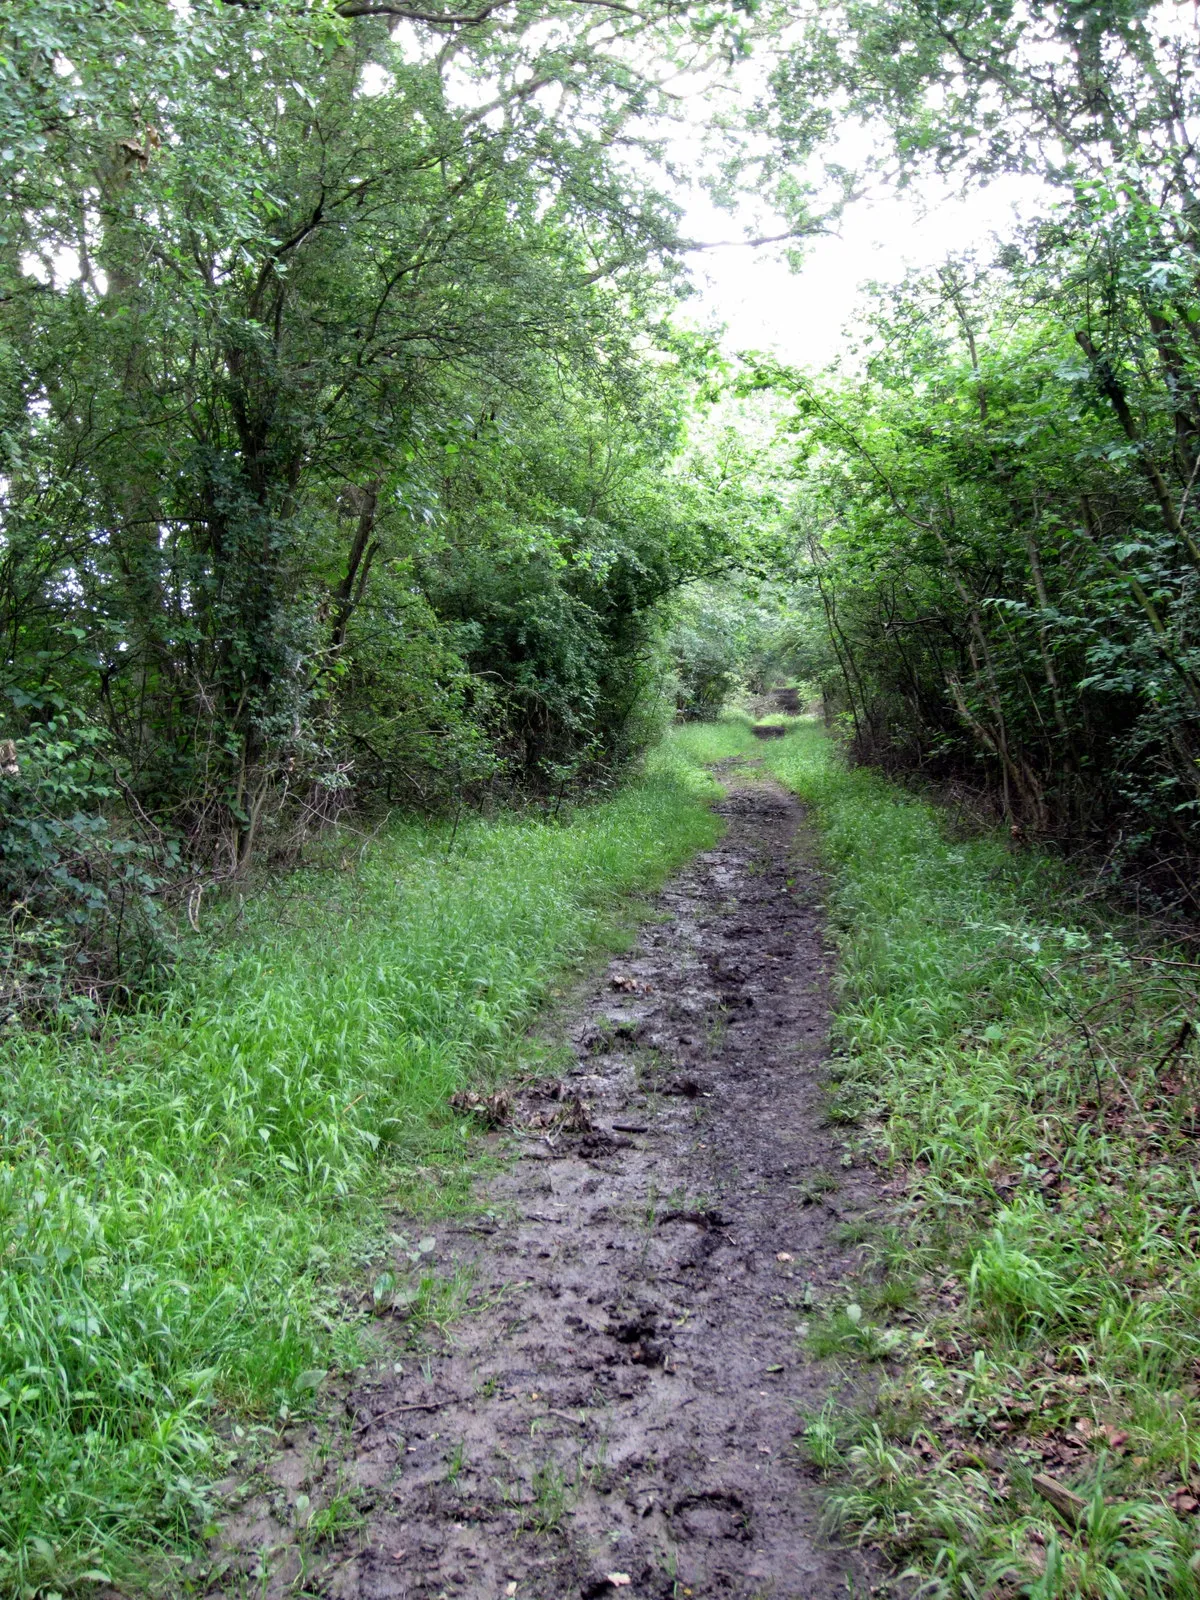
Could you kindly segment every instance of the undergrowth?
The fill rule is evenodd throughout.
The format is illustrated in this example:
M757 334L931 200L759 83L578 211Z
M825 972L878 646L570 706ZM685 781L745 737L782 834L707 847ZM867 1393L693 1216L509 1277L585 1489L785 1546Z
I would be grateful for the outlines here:
M189 957L155 1011L111 1019L96 1037L7 1030L0 1093L0 1592L30 1597L115 1583L127 1590L163 1576L162 1549L186 1547L205 1523L207 1487L222 1463L214 1426L222 1411L271 1418L308 1406L328 1369L356 1360L357 1329L343 1287L382 1246L387 1197L416 1178L450 1182L467 1160L467 1124L446 1106L455 1087L512 1069L532 1010L573 963L612 935L617 897L655 884L716 834L707 781L681 753L660 751L643 780L565 824L515 819L445 828L393 825L364 852L298 874L244 912L238 932Z
M831 874L831 914L841 953L830 1108L881 1172L892 1218L874 1232L865 1278L809 1320L809 1338L850 1365L869 1360L882 1380L862 1415L825 1413L807 1420L802 1448L829 1479L831 1524L883 1549L930 1596L1184 1597L1199 1594L1196 1513L1200 1503L1198 1069L1194 1029L1200 969L1101 902L1078 869L998 836L953 838L940 812L866 771L844 769L816 727L799 725L786 739L758 748L736 724L731 735L814 808Z

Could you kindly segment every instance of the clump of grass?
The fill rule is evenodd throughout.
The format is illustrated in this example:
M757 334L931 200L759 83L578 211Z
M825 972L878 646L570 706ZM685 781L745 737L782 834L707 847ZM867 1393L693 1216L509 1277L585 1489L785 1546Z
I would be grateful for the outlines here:
M758 743L751 733L751 719L741 712L709 722L688 722L675 725L669 733L665 748L676 756L699 765L731 760L744 756L757 756L760 752Z
M828 1402L818 1413L801 1413L799 1449L809 1464L822 1474L827 1474L843 1465L845 1459L841 1449L841 1424L838 1407L832 1402Z
M468 1128L446 1108L451 1090L514 1064L531 1012L572 963L609 936L618 897L656 884L718 831L706 804L712 785L682 752L663 750L642 779L605 804L577 812L567 826L515 818L448 829L404 824L389 828L354 871L306 870L248 909L236 939L191 957L157 1011L112 1019L98 1038L8 1032L0 1091L0 1591L28 1597L94 1583L137 1586L173 1541L185 1547L205 1517L206 1487L221 1467L212 1421L219 1405L271 1419L308 1404L329 1367L355 1359L358 1334L339 1286L384 1247L384 1199L419 1169L431 1183L462 1170Z
M874 1421L838 1438L846 1463L830 1512L839 1526L882 1544L921 1575L928 1594L1141 1597L1198 1595L1200 1268L1195 1137L1200 1128L1200 1065L1190 1031L1195 970L1130 920L1103 909L1067 865L996 835L955 840L938 812L869 772L843 769L816 728L802 728L761 750L767 767L814 808L833 875L831 914L841 949L836 1030L840 1077L869 1116L866 1145L905 1197L857 1296L886 1318L887 1306L871 1291L871 1271L907 1266L919 1323L888 1354L900 1376L882 1387ZM878 1356L843 1310L813 1327L818 1344L849 1361ZM1051 1477L1081 1495L1087 1511L1068 1519L1034 1490L1035 1476Z
M903 1337L897 1330L882 1328L865 1316L861 1304L851 1302L844 1306L833 1309L807 1325L807 1341L810 1351L819 1358L851 1355L868 1362L885 1360L896 1354L903 1342Z

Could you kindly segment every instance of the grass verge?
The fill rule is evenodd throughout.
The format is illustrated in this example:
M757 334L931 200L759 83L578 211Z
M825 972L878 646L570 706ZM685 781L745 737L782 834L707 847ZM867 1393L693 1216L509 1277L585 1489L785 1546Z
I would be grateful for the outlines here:
M0 1592L30 1597L115 1583L127 1589L153 1583L164 1547L185 1548L206 1520L206 1487L221 1466L213 1422L222 1408L263 1416L304 1407L329 1368L354 1360L357 1331L339 1291L353 1267L380 1246L386 1196L421 1170L434 1181L463 1168L468 1128L446 1105L455 1087L512 1066L532 1012L571 965L610 936L620 896L653 887L719 831L706 803L713 787L684 753L666 748L654 756L644 779L565 824L512 819L445 830L394 825L348 870L302 871L247 910L238 935L193 958L156 1012L111 1021L98 1039L9 1032L0 1089Z
M1200 1076L1194 1029L1200 970L1103 905L1075 869L997 836L954 839L939 812L868 772L842 769L816 726L799 726L788 737L757 748L735 727L733 737L814 808L832 874L831 912L841 958L830 1110L884 1175L896 1209L871 1242L865 1279L825 1307L808 1329L813 1345L850 1363L872 1361L881 1379L874 1405L860 1417L828 1411L807 1420L803 1440L811 1462L829 1475L832 1524L880 1547L931 1596L1196 1597L1197 1515L1200 1504L1200 1181L1197 1176Z

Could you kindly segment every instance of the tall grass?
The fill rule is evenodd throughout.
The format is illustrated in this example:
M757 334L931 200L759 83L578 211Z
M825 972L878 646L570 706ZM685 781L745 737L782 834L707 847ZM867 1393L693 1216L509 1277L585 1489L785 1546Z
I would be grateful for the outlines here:
M306 1403L328 1367L354 1356L354 1330L341 1290L354 1261L378 1242L387 1191L419 1166L436 1175L462 1163L466 1128L447 1109L448 1094L471 1077L511 1066L534 1007L566 969L606 936L616 898L654 885L716 834L707 781L681 753L663 750L641 782L565 824L513 819L445 829L395 825L349 868L302 872L248 910L237 935L192 958L157 1011L111 1021L98 1039L8 1034L0 1083L0 1249L0 1592L33 1596L111 1581L133 1587L149 1579L156 1549L189 1540L204 1514L206 1487L219 1464L213 1422L221 1407L273 1416Z
M675 757L696 765L709 765L721 762L732 762L741 757L759 752L757 742L750 732L751 720L743 714L730 714L717 721L684 723L673 726L668 733L666 747Z
M830 1502L834 1519L912 1565L931 1595L1161 1597L1199 1594L1196 1525L1200 1496L1200 1185L1196 1163L1200 1066L1187 1022L1200 1004L1200 970L1100 902L1089 879L1061 862L997 835L956 839L940 812L867 771L844 769L816 727L800 725L785 739L755 748L743 729L733 735L814 809L831 875L831 911L840 957L831 1109L840 1123L859 1120L858 1145L889 1180L897 1205L891 1225L879 1228L868 1278L831 1302L812 1334L848 1356L891 1357L874 1413L844 1424L844 1436L831 1445L826 1417L809 1423L825 1462L844 1455L847 1465ZM1073 1488L1083 1503L1062 1516L1036 1491L1035 1473Z

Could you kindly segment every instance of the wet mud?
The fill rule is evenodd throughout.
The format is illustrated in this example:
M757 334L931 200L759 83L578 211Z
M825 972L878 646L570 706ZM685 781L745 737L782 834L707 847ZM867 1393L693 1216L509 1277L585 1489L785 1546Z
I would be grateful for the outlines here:
M801 1413L819 1410L837 1376L807 1357L796 1333L807 1306L855 1268L854 1248L838 1243L840 1225L870 1204L869 1181L824 1119L821 1075L829 1031L829 956L824 939L821 877L797 802L772 782L740 772L718 807L728 831L662 892L633 952L614 961L583 1006L570 1035L573 1064L557 1081L538 1083L491 1110L506 1123L493 1137L513 1157L482 1186L479 1211L431 1230L437 1271L471 1279L471 1307L441 1334L430 1333L346 1391L341 1429L295 1429L251 1496L225 1526L208 1594L552 1600L624 1594L636 1600L677 1600L681 1596L820 1600L865 1584L859 1556L820 1537L820 1488L796 1447Z

